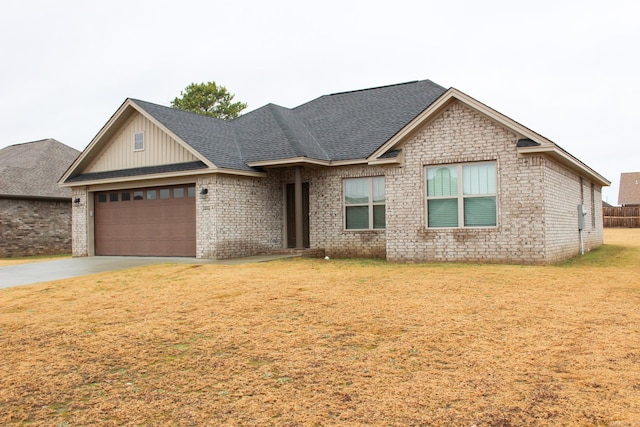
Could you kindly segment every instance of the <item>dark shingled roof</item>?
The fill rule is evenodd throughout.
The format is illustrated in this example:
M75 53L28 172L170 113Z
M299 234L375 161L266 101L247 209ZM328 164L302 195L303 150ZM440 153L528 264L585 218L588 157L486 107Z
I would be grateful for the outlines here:
M326 95L292 109L269 104L230 121L226 121L137 100L132 101L218 167L240 170L255 170L247 166L248 162L286 159L300 157L329 161L334 160L351 160L367 158L444 93L446 89L428 80L424 80L388 86Z
M57 182L81 152L54 139L46 139L38 141L14 145L0 149L0 195L19 197L54 198L71 198L71 189L58 187Z
M132 101L156 119L185 142L218 167L245 170L252 170L242 161L233 127L231 122L203 115L153 104L148 102L132 99Z
M363 159L369 156L404 127L444 93L446 89L428 80L424 80L370 89L326 95L295 108L294 112L305 123L331 160Z

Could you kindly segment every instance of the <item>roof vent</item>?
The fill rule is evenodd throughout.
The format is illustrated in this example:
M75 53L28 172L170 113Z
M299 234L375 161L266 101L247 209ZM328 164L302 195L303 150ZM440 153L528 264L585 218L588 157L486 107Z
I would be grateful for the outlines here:
M524 138L517 141L517 147L523 147L540 146L541 144L532 140L527 138Z

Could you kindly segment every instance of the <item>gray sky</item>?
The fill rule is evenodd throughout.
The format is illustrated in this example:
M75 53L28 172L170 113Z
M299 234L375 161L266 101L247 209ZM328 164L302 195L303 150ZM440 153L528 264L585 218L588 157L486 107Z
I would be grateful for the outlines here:
M216 81L249 105L248 112L270 102L290 108L325 94L424 79L429 79L445 87L454 87L552 140L613 182L604 192L603 199L616 205L620 172L640 171L640 137L635 128L640 120L640 1L542 0L530 2L487 0L483 1L325 0L321 2L283 1L112 0L108 1L50 0L3 0L0 6L0 147L52 137L82 151L128 96L166 105L191 82Z

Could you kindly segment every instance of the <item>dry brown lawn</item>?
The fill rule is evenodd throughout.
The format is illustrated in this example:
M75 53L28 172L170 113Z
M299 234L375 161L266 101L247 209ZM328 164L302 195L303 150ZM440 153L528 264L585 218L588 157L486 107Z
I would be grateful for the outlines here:
M400 265L368 260L318 260L298 259L239 266L162 265L23 287L0 290L0 425L78 426L82 425L273 426L320 426L343 425L415 426L437 425L458 426L640 426L640 230L606 230L606 246L577 259L555 266L527 266L446 264Z

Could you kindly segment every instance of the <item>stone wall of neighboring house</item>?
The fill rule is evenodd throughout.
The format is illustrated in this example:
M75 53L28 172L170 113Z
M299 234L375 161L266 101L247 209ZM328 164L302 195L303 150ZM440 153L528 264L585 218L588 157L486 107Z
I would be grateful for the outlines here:
M71 202L66 200L13 198L1 198L0 203L0 234L2 238L0 245L0 257L12 257L71 253Z
M545 219L547 242L547 262L554 262L574 256L580 252L580 235L578 227L578 205L583 204L586 215L584 219L583 239L585 252L602 245L603 239L601 187L581 178L576 174L547 158L545 162Z
M279 172L273 172L266 178L256 178L218 174L199 177L196 184L196 197L197 257L208 259L224 259L254 255L274 249L281 249L283 245L282 234L282 193ZM209 191L205 196L199 194L204 187Z
M538 263L545 263L545 245L543 168L544 162L541 157L517 157L516 146L518 136L493 122L481 114L455 101L437 117L418 131L405 146L405 163L403 167L387 173L386 187L387 201L387 260L401 262L436 261L472 261ZM495 160L497 173L497 226L484 228L451 228L445 229L427 228L425 192L425 167L431 165L474 162Z

